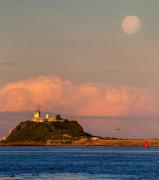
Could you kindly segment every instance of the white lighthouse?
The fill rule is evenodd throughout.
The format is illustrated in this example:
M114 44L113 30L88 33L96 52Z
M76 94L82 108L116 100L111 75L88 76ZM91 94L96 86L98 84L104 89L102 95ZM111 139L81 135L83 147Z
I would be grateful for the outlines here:
M43 118L41 116L41 112L39 108L39 107L38 105L37 111L34 112L33 117L33 121L38 122L44 122Z

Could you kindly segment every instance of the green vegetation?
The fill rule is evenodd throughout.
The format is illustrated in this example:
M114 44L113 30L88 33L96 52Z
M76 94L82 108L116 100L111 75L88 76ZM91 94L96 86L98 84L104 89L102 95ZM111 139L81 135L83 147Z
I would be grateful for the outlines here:
M22 122L12 131L8 137L7 136L6 142L31 142L33 141L44 142L50 139L50 140L65 139L78 138L83 136L87 136L89 135L85 133L82 128L78 123L77 121L61 120L63 121L45 122L36 122L30 121Z
M158 146L159 148L159 139L129 139L105 138L99 137L90 135L90 134L84 132L82 128L78 123L77 121L71 121L67 119L60 119L55 121L49 122L40 122L28 121L22 122L14 129L12 131L6 138L6 140L2 140L0 143L1 146L6 146L10 145L17 146L39 146L43 145L52 146L59 146L63 145L72 146L143 146L145 141L149 142L150 146Z

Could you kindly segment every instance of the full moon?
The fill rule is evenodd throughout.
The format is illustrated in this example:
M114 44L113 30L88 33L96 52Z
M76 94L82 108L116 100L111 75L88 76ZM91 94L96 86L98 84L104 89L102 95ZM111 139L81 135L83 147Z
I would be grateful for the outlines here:
M122 29L126 34L131 35L136 33L140 30L141 26L141 22L139 18L136 16L128 16L124 18L122 22Z

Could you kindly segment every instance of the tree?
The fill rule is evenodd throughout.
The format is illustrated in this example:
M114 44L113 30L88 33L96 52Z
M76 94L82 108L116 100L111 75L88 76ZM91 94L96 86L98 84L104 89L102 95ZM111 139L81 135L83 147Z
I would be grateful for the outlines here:
M62 120L61 115L59 114L57 114L56 117L57 120Z

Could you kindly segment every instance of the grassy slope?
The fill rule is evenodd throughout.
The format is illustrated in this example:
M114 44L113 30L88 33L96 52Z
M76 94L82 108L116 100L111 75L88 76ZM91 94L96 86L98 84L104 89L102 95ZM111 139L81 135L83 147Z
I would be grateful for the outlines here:
M63 122L58 121L56 122L44 122L38 123L31 121L21 122L12 132L8 137L7 140L7 142L20 141L39 141L43 142L49 139L60 139L64 137L64 135L70 136L73 137L77 137L84 136L85 134L82 128L77 122L78 121L70 121L66 120Z

